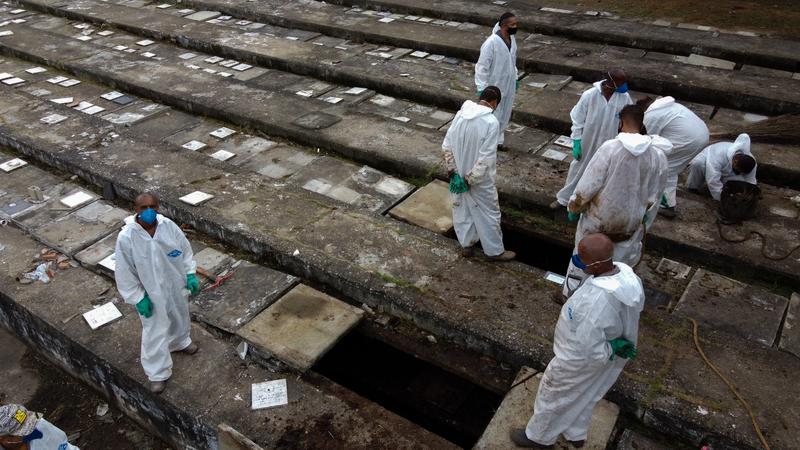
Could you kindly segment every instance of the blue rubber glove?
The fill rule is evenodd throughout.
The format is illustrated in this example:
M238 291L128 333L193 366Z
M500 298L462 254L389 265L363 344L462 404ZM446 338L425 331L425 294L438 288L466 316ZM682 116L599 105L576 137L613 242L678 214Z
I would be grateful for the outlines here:
M135 305L138 312L142 317L146 318L150 318L152 315L152 303L147 293L145 293L144 297Z
M624 358L632 360L636 358L637 354L637 351L633 343L623 338L616 338L608 342L612 349L612 353L609 360L613 360L615 355Z
M200 291L200 285L197 279L195 274L191 273L186 275L187 281L186 288L190 291L192 295L197 295Z
M568 221L571 222L576 222L579 218L580 217L580 213L578 213L568 212Z
M515 89L515 90L519 90L519 89L521 85L521 84L520 80L516 80Z
M581 139L574 139L573 142L573 150L572 154L574 159L580 161L582 155L581 146Z

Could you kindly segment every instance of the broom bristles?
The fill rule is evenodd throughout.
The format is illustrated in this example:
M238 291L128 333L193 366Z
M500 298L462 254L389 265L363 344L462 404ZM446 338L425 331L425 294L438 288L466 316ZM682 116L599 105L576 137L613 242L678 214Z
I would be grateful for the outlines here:
M711 134L711 137L721 140L730 139L735 139L740 133L747 133L753 142L791 144L800 144L800 114L784 114L786 115L777 116L755 123L744 126L738 131L726 131Z

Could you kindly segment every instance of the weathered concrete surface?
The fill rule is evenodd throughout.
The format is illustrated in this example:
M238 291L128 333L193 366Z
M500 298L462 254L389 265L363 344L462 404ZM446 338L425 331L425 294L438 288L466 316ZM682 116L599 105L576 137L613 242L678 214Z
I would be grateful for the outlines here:
M789 302L779 344L779 348L784 351L788 352L800 358L800 294L793 293Z
M342 38L362 40L379 44L410 48L476 61L482 40L474 36L489 36L491 27L450 28L446 33L439 33L439 28L428 24L398 20L383 24L374 17L362 14L346 14L340 7L319 2L287 3L277 0L260 2L256 4L243 4L234 0L190 0L187 4L197 7L212 7L238 17L245 17L279 26L304 29ZM763 81L759 75L715 69L701 69L676 62L660 61L614 51L615 64L624 67L636 67L636 74L631 83L634 88L667 95L671 92L681 92L686 100L706 102L713 100L717 104L773 114L798 110L800 95L787 97L774 79L756 94L747 86ZM597 74L607 69L609 51L603 45L572 41L557 45L525 42L525 33L518 33L519 48L518 63L524 70L566 74L584 81L596 81Z
M786 298L714 273L700 268L693 277L674 311L681 315L694 318L704 325L717 328L769 347L773 345L777 337L788 303Z
M407 56L403 58L375 61L375 57L370 55L376 46L357 44L352 46L332 45L328 41L308 43L279 38L271 34L255 34L245 28L190 22L181 26L180 17L165 15L162 10L134 8L94 2L81 2L81 7L46 9L52 12L103 24L113 24L154 39L168 39L199 51L213 51L224 56L337 82L371 87L421 101L455 109L472 93L472 64L465 62L452 66ZM569 132L569 111L581 91L528 89L524 84L518 94L513 116L521 123L544 127L560 133ZM799 177L785 177L786 167L795 167L785 164L783 155L760 154L761 144L753 147L760 163L760 180L771 182L774 171L778 179L791 182L788 186L800 187ZM539 145L530 146L541 137L529 133L531 129L519 135L511 133L506 143L514 150L535 151ZM276 81L287 77L288 73L271 71L250 81L263 87L274 86ZM187 59L180 58L181 62L215 72L220 66L205 62L206 54ZM136 38L118 34L108 38L100 38L96 42L107 41L109 47L121 43L135 47ZM176 59L187 53L161 45L157 51L169 59ZM342 104L351 104L351 95L344 94L346 88L330 91L335 96L346 99ZM66 24L61 28L46 28L66 34L71 38L74 28ZM697 112L707 120L714 107L688 104L691 109L700 106L709 113ZM738 129L738 122L723 121L725 129ZM265 69L250 69L235 75L236 79L243 80L242 75ZM291 93L306 88L299 84L287 87ZM292 30L270 29L279 36ZM711 126L720 122L721 114L717 114ZM277 83L283 88L292 82L286 81ZM297 81L300 77L293 75L288 79ZM671 93L681 99L681 91ZM549 75L529 74L533 77ZM129 115L119 121L133 118Z
M727 33L719 33L661 26L653 24L585 15L579 13L566 15L541 10L542 2L531 2L508 4L488 4L471 0L335 0L330 3L391 11L402 14L409 14L469 22L486 26L493 26L501 14L511 8L519 18L521 30L568 37L576 39L678 54L700 53L704 55L796 71L800 60L797 55L797 43L789 40L753 37Z
M389 215L395 218L421 227L432 231L436 233L445 235L453 231L452 201L447 183L439 180L435 180L423 187L416 190L412 195L389 211Z
M0 397L3 404L16 403L25 405L35 394L40 382L37 371L27 367L22 364L28 351L27 347L20 341L4 330L0 330L0 361L4 361L0 368L0 377L3 381L0 391Z
M303 372L308 370L363 318L363 311L347 304L307 286L300 284L287 293L277 301L244 325L237 334L265 353L282 361L292 367Z
M232 278L213 290L204 291L192 300L189 309L198 320L231 333L235 333L243 325L259 314L299 282L298 278L246 261L241 261L237 267L233 268L228 272L233 274Z
M112 233L90 246L76 254L75 257L81 264L90 269L95 269L100 262L110 255L114 253L118 233L113 233Z
M92 44L76 41L65 44L77 55L78 49L89 56L79 60L61 61L60 52L34 44L38 40L47 40L43 32L18 27L18 33L0 42L3 48L22 52L34 59L43 58L65 66L76 73L84 73L154 97L182 108L227 118L241 125L254 127L315 145L325 145L343 155L386 171L411 176L430 176L433 172L444 178L439 155L440 132L408 128L402 124L350 110L345 106L324 107L316 98L299 103L295 97L277 92L268 92L233 82L220 86L211 75L196 71L183 75L179 87L172 86L179 68L164 62L155 63L148 59L108 52L94 53ZM715 253L728 256L789 279L798 277L791 260L776 261L762 257L756 239L743 244L733 245L718 240L714 217L708 213L708 200L690 197L681 200L681 220L672 222L658 221L652 230L652 243L663 246L667 243L697 254ZM566 164L542 160L533 155L504 153L498 155L498 187L501 197L506 204L543 208L551 202L563 179ZM776 244L800 239L800 230L795 222L769 217L750 224ZM336 113L343 119L335 125L315 132L299 129L292 119L321 107L329 113ZM170 174L163 170L147 169L151 177L169 180ZM264 111L268 107L277 109L266 117ZM204 179L207 175L198 172L195 179ZM773 194L765 185L765 198ZM775 195L785 195L788 190L782 190ZM686 235L696 238L686 242ZM285 115L290 109L294 115Z
M626 428L622 434L616 448L618 450L669 450L675 448L666 444L644 436L636 432Z
M89 204L56 221L37 228L34 232L40 239L48 245L66 254L71 255L96 242L123 225L123 219L130 214L101 200Z
M512 429L525 427L533 412L533 408L542 374L524 366L519 372L514 382L516 384L529 377L531 377L507 393L491 422L473 449L477 450L512 449L517 448L509 437ZM619 406L605 400L601 400L593 412L592 419L584 449L591 450L605 450L613 437L619 412ZM573 448L561 437L554 447L563 450Z
M397 316L411 319L421 328L512 364L526 363L541 369L549 359L553 327L559 309L550 299L551 284L542 280L542 271L519 264L497 265L457 258L453 242L414 227L340 206L335 211L332 204L287 186L279 187L252 173L183 151L134 140L124 130L119 138L107 140L92 153L99 139L111 131L103 121L49 104L41 104L6 88L0 104L5 123L0 127L1 142L59 168L75 173L95 184L112 183L118 195L129 200L143 190L156 188L163 198L162 207L169 216L257 255L293 274L340 293L343 298L381 308ZM658 344L669 341L671 328L660 326L658 320L643 320L640 342L647 342L635 363L630 365L610 396L629 412L651 412L651 394L663 382L659 369L665 367L667 354ZM690 413L698 403L720 395L719 390L696 397L668 390L669 407L659 404L651 416L663 421L668 419L672 430L702 434L723 427L723 415L700 421ZM217 193L216 198L198 208L188 208L176 199L194 189ZM70 119L51 128L39 124L38 118L53 111L63 112ZM766 380L774 367L764 359L753 369ZM749 436L719 435L730 445L751 441ZM779 362L789 372L796 371L797 357ZM501 165L516 160L508 155L500 155ZM776 426L776 433L784 437L788 432ZM778 416L770 416L768 423L778 423ZM364 240L353 240L351 236L370 236ZM82 132L93 138L75 139Z
M193 338L202 350L192 357L176 353L172 378L165 393L158 397L148 393L145 377L138 362L140 323L133 308L127 305L118 305L124 315L122 319L92 332L80 317L63 325L60 319L91 307L87 293L101 292L114 286L108 279L79 268L69 269L49 284L20 285L13 278L22 266L20 256L38 248L39 244L12 227L2 227L0 238L7 246L0 256L0 322L63 368L93 386L129 415L176 447L217 448L217 423L226 422L264 448L288 447L329 448L332 434L337 445L349 448L373 448L391 444L419 448L452 448L451 444L322 378L315 376L312 384L285 373L273 372L239 360L230 343L214 337L199 327L193 327ZM289 405L252 412L247 404L251 383L286 377L289 391Z

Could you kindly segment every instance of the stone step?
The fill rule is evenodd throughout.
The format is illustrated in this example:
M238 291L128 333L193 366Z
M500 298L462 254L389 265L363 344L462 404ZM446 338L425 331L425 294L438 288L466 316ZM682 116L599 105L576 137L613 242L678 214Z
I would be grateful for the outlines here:
M366 8L408 15L412 15L474 23L492 27L502 13L511 10L518 16L520 30L595 42L662 52L687 55L693 53L745 63L794 71L800 71L800 58L798 54L798 44L794 41L723 30L703 30L666 25L658 21L652 23L609 17L596 11L585 11L581 8L567 13L550 12L541 6L549 6L541 2L508 3L500 2L489 4L472 0L334 0L329 3L346 6Z
M606 48L601 44L573 41L553 43L549 40L518 33L518 66L526 71L567 74L581 81L592 82L607 70L609 57L613 57L615 65L628 68L632 75L631 88L667 95L671 92L681 92L679 97L692 101L712 103L767 114L779 114L798 111L800 107L800 94L787 96L787 92L799 92L800 81L769 78L769 82L759 76L738 71L703 68L684 63L642 58L644 51L633 52ZM302 29L331 36L419 50L471 60L477 60L482 37L491 34L491 27L454 22L457 26L438 27L428 24L404 20L400 15L396 18L362 14L363 11L344 11L340 6L319 2L289 3L273 0L244 5L230 0L189 0L182 3L196 9L221 11L232 16L279 26ZM750 87L754 83L764 86L757 94Z
M96 294L115 288L109 279L79 267L60 272L51 283L19 284L14 277L29 264L29 255L36 253L41 245L14 227L0 227L0 239L6 248L0 255L0 323L62 368L95 388L129 416L176 448L216 449L220 443L219 425L224 423L264 448L288 447L327 448L333 441L345 448L372 448L383 445L422 448L456 448L452 444L404 419L320 376L311 374L301 380L290 372L273 371L239 359L234 350L234 343L214 336L201 327L193 325L192 335L201 350L194 356L174 354L173 375L163 395L157 396L149 392L146 379L138 362L140 325L135 309L131 305L117 304L124 317L92 332L81 316L64 324L63 319L90 309ZM251 411L251 384L275 379L286 379L289 401L287 405ZM41 300L58 298L58 302Z
M289 39L297 31L273 27L254 37L248 25L242 26L197 22L168 14L175 9L137 8L97 2L83 2L81 8L38 6L51 13L104 25L112 25L155 39L169 39L194 50L203 51L212 48L220 55L270 68L289 71L303 75L309 74L332 82L364 86L447 108L456 109L471 94L473 64L463 61L455 65L443 64L406 55L398 59L382 59L370 55L378 46L351 44L341 46L324 36L307 42ZM568 134L570 125L569 111L588 84L574 81L565 86L552 83L551 76L530 73L526 79L550 81L545 89L531 88L526 81L518 93L513 118L524 124L543 127L555 132ZM759 161L760 178L765 181L800 189L800 179L795 168L800 166L800 153L793 148L755 143L753 150ZM754 115L728 110L715 111L712 106L687 104L706 120L713 132L737 130L751 122ZM507 143L513 148L539 150L552 136L532 135L528 131L519 135L511 133ZM180 56L182 63L217 71L222 67L205 63L206 56L183 52ZM74 34L75 27L50 20L38 24L34 18L29 18L33 26L53 30L67 29ZM248 80L264 74L263 69L251 69L246 72L235 73L234 78ZM97 41L106 40L110 48L122 43L120 33L107 37L94 36ZM340 93L332 97L349 99L354 96ZM572 91L572 85L582 85ZM196 55L188 59L183 59L187 55ZM679 99L679 92L672 92ZM271 73L273 78L281 74Z
M398 175L445 178L439 148L443 132L414 127L361 111L358 105L332 105L314 98L298 101L299 96L288 93L271 91L236 80L220 82L218 76L186 68L182 65L107 50L98 56L98 45L71 39L53 47L43 42L58 42L58 35L29 28L24 25L17 25L15 34L0 39L0 49L63 68L72 73L94 78L125 90L192 111L198 112L279 136L287 136L298 142L331 149L342 155ZM675 248L696 256L714 254L730 258L791 283L800 281L790 259L776 261L762 255L758 239L739 244L731 244L715 238L718 233L714 214L709 214L710 200L690 194L681 196L680 220L655 222L648 242L667 249ZM566 168L565 162L546 161L534 155L502 152L498 156L498 188L502 201L507 205L546 209L561 185ZM793 218L770 212L744 226L760 232L773 243L792 242L800 238L800 230ZM765 194L763 204L784 204L798 194L788 189L774 189L762 184ZM162 170L147 169L148 177L166 176ZM43 81L40 85L49 87L50 83ZM176 79L181 79L176 89Z
M128 199L157 185L165 215L254 254L289 273L299 275L356 304L363 303L410 319L430 332L509 363L543 367L550 358L552 331L559 308L549 297L554 286L543 279L543 271L516 263L501 265L459 258L454 243L433 233L321 197L294 186L267 183L249 171L208 158L199 158L189 150L176 150L169 144L140 140L134 130L116 129L105 121L58 105L22 95L12 88L3 88L0 110L6 122L0 129L0 143L99 185L111 184L118 196ZM726 390L688 383L681 390L666 381L679 378L691 380L701 363L685 335L677 333L686 323L655 308L642 317L640 358L628 368L611 394L619 406L670 433L712 433L730 445L753 445L752 435L729 433L731 425L746 429L746 418L729 414L738 406L726 400ZM754 356L748 342L710 330L713 346L734 342L723 365L727 368L741 352L756 362L748 367L748 379L760 376L760 387L748 382L747 388L768 391L778 388L762 381L774 378L785 396L792 397L795 385L780 377L800 370L799 359L780 350L759 348L760 353ZM777 424L794 414L788 405L781 405L779 415L767 414L763 421L774 430L776 440L790 443L794 439ZM189 206L178 199L193 191L213 193L214 198L198 206ZM749 390L755 409L765 411L767 397ZM717 413L709 417L692 414L699 405L715 405ZM53 126L41 122L40 118L59 112L68 118ZM673 365L673 348L680 348L682 365ZM27 166L10 173L24 182Z
M533 407L537 394L542 375L529 367L522 367L517 375L514 384L521 383L507 393L490 423L473 450L515 449L515 445L510 438L511 429L524 428L533 413ZM600 400L593 412L592 419L587 439L583 448L589 450L605 450L613 439L620 408L616 405L606 400ZM567 450L573 448L561 437L554 447L559 450Z
M784 321L779 344L779 348L800 358L800 294L794 292L790 299L788 308L786 313L786 317Z

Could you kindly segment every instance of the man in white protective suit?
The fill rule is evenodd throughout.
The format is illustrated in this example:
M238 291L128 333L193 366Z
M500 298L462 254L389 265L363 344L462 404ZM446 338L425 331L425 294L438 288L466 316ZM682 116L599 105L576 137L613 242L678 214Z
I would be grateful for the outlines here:
M70 444L65 432L43 418L41 414L28 410L24 406L15 404L0 405L0 448L11 450L80 450L75 446Z
M639 317L644 306L645 298L641 281L627 264L612 261L613 243L604 234L589 234L578 244L578 253L572 257L588 275L584 282L571 296L563 306L555 329L553 349L555 356L549 363L540 382L533 409L533 414L525 428L513 429L510 437L517 446L532 448L551 448L561 434L573 447L580 448L585 444L594 407L614 384L628 360L635 358Z
M689 173L686 185L689 190L697 191L706 184L713 199L719 201L723 186L727 181L734 180L743 181L752 184L757 184L756 178L757 164L750 150L750 137L746 134L740 134L734 142L721 142L710 145L701 151L691 162L689 168Z
M517 31L517 19L513 13L507 12L502 15L492 31L492 35L487 38L481 47L479 59L475 66L475 82L479 96L487 86L495 86L499 88L504 101L493 112L499 123L499 132L497 138L496 145L501 146L504 142L504 133L509 123L514 103L515 93L519 86L516 64L517 45L514 36Z
M503 261L513 260L515 253L504 249L501 225L501 215L497 190L495 184L497 151L495 141L499 130L498 121L492 112L501 102L501 91L496 86L488 86L483 90L478 103L467 100L454 118L442 144L445 163L448 171L453 208L453 219L455 231L465 257L473 256L475 252L474 247L479 240L485 254L492 260ZM462 190L455 186L463 180Z
M670 141L673 147L666 155L669 168L665 191L658 213L669 218L675 217L676 193L679 174L689 165L690 161L708 145L709 137L709 131L704 121L688 108L676 102L673 97L666 96L655 100L648 97L636 102L645 109L644 118L644 125L648 134L660 136Z
M150 390L155 393L161 393L172 373L172 364L171 352L179 351L189 354L197 353L198 347L192 341L190 335L190 320L188 308L188 294L196 295L199 291L199 283L195 274L196 265L191 247L182 230L171 220L158 213L159 203L158 197L152 193L144 193L137 197L135 203L136 215L127 218L125 225L117 238L115 256L115 277L118 290L126 303L135 305L142 321L141 362L145 373L150 381Z
M553 209L566 206L587 166L598 148L606 141L615 137L618 131L619 121L618 115L624 106L634 103L628 92L628 77L623 69L611 69L606 74L606 79L597 82L582 94L578 102L573 108L570 113L572 124L573 160L570 164L564 187L557 193L556 200L549 206Z
M665 154L673 147L669 141L659 136L649 136L640 134L643 118L643 109L637 105L628 105L620 113L620 132L617 137L603 144L589 163L568 204L568 209L571 219L580 213L575 236L576 247L583 237L591 233L603 233L614 242L614 260L634 267L641 258L642 239L656 217L660 199L664 191L668 169ZM568 296L586 275L570 262L564 287L564 295Z

